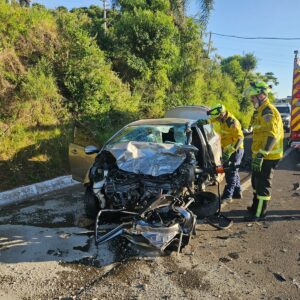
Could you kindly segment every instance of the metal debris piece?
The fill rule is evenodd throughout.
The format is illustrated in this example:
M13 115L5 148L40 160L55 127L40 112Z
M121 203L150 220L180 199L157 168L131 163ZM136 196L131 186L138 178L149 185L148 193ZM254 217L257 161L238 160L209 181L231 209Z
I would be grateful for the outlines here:
M286 280L286 279L284 275L280 273L276 273L274 272L273 274L276 279L281 282L287 281Z
M175 197L168 195L161 195L146 209L140 213L134 213L124 210L108 209L100 210L97 216L96 223L95 238L96 245L106 242L118 236L123 236L132 243L159 250L162 252L172 243L177 246L177 252L179 253L182 247L187 245L191 235L195 234L196 216L185 207L181 206L180 200ZM125 215L131 216L132 220L121 224L107 233L103 235L100 229L101 225L99 221L100 217L103 213L116 213L121 212Z
M293 189L294 191L299 190L300 190L300 184L298 182L293 184Z

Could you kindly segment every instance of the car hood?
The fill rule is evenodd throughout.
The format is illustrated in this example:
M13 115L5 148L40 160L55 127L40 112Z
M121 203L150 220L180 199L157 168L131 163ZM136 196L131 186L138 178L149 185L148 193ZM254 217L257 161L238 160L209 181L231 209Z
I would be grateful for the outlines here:
M165 174L172 174L184 161L186 159L187 151L197 151L197 149L193 146L169 144L163 144L143 142L125 142L127 143L122 143L111 146L107 146L105 150L109 151L115 158L118 166L121 170L134 173L155 176L159 176Z

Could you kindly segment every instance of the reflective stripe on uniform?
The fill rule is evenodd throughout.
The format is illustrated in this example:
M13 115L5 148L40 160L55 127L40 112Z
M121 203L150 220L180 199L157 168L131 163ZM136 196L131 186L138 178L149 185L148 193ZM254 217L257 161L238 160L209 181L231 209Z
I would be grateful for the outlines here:
M261 148L258 152L262 154L263 156L267 156L270 152L271 151L266 151L262 149Z
M257 195L257 198L260 200L267 201L271 200L271 196L263 196Z
M259 200L256 212L256 217L260 217L261 215L261 213L263 205L263 201L264 200L260 199Z
M274 154L280 153L284 150L281 148L277 148L279 149L268 151L266 151L262 149L261 148L258 152L262 153L263 155L267 154L265 155Z
M260 154L267 155L274 154L278 154L283 152L283 148L277 148L279 149L268 151L268 152L264 150L260 149L259 151L252 151L253 154L262 153Z
M268 201L272 198L269 196L257 196L258 200L258 204L255 216L258 217L262 216L261 215L262 210L264 201Z

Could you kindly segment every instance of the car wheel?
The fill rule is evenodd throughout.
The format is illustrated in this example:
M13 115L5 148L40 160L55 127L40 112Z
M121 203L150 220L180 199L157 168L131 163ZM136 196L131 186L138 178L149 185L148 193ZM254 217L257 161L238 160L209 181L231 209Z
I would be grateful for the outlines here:
M197 218L203 218L215 215L217 212L219 208L219 200L216 194L209 192L198 192L195 196L195 200L189 207L189 208L193 213L197 215Z
M100 206L97 198L93 193L92 189L89 187L87 187L86 190L85 194L84 203L85 213L88 218L95 219L100 209Z

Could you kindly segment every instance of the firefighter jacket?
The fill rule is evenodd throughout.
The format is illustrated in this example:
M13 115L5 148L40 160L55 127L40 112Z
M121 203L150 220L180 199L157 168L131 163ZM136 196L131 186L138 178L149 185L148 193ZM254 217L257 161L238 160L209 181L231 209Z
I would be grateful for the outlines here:
M218 122L218 126L216 126L216 130L221 136L221 143L222 149L224 149L231 144L234 148L240 138L244 139L244 136L242 131L240 122L229 112L228 111L226 117L222 121L212 120L212 123ZM244 148L243 142L242 142L239 147L240 148Z
M269 160L277 160L283 157L283 143L284 133L282 120L280 115L277 109L267 99L263 103L258 109L253 121L253 133L252 152L252 156L255 157L257 153L261 152L264 156L264 159ZM273 148L269 152L265 153L268 137L276 138L276 142Z

